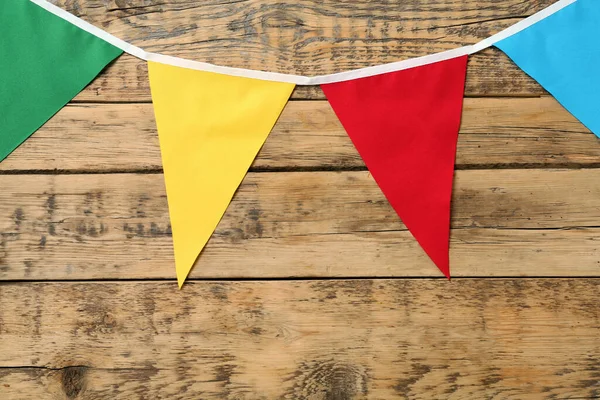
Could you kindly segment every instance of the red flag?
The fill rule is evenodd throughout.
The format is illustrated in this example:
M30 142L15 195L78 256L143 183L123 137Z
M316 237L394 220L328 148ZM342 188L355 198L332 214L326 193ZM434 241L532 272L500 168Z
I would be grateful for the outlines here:
M450 205L456 148L461 117L468 56L461 56L456 58L400 71L336 83L321 85L327 98L375 180L401 219L431 259L446 276L450 278L449 255Z

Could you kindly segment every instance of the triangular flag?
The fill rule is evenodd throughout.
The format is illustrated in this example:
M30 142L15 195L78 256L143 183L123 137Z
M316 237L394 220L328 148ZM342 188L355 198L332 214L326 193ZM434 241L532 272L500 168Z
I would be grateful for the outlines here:
M234 194L277 120L294 88L294 84L267 81L194 70L149 62L149 76L162 156L174 246L175 260L178 283L182 286L196 259L214 231L227 208Z
M503 51L522 69L545 88L549 92L570 112L600 138L600 75L599 71L600 59L600 0L578 0L546 18L495 44Z
M0 0L0 162L90 83L110 62L122 54L121 50L41 8L28 0Z
M425 251L442 272L449 278L449 239L450 205L456 148L461 116L466 73L467 55L452 59L404 70L342 82L322 85L323 91L375 180L401 219Z

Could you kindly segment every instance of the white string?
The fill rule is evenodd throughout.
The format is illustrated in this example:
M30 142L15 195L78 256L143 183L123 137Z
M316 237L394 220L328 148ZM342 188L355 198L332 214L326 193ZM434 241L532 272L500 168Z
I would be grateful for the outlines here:
M59 17L124 51L140 59L196 70L219 73L234 76L289 83L300 85L315 85L339 82L399 71L450 59L478 52L492 46L496 43L513 35L537 23L567 6L576 2L578 0L561 0L531 16L490 37L472 45L424 56L391 63L331 74L311 77L221 66L160 54L148 52L140 48L122 40L58 7L46 0L29 0L32 2Z

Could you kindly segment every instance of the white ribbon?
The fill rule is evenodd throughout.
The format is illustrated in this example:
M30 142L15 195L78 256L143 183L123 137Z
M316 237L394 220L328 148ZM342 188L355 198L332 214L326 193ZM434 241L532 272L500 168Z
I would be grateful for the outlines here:
M299 85L315 85L339 82L372 76L417 67L478 52L492 46L496 43L513 35L531 26L578 0L561 0L531 16L488 38L472 45L424 56L391 63L331 74L311 77L221 66L155 53L147 52L140 48L122 40L58 7L45 0L30 0L30 1L61 18L132 55L141 59L190 69L264 80L291 83Z

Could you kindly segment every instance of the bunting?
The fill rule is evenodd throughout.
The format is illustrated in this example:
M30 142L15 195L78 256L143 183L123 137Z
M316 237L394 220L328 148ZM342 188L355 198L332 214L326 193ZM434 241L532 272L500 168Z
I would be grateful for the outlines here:
M507 54L517 65L538 82L549 92L572 114L598 136L600 136L600 74L598 68L600 64L600 0L578 0L554 14L518 33L499 42L495 45Z
M180 288L226 210L234 194L273 127L296 85L321 85L326 96L378 185L406 226L439 269L449 278L450 206L455 155L461 115L468 56L494 45L505 52L519 67L536 80L596 135L600 136L600 79L596 69L599 64L600 4L599 0L560 0L537 13L478 43L422 57L332 74L311 77L221 66L149 52L124 41L80 19L45 0L2 0L0 4L0 162L76 95L112 61L124 52L148 61L150 82L162 157L173 237L177 279Z
M0 5L0 161L6 157L91 82L109 63L122 54L122 50L109 44L93 35L75 27L63 19L49 13L27 0L1 0Z
M160 143L172 230L178 285L182 286L196 259L214 231L227 208L235 192L278 118L294 88L293 84L250 79L182 68L149 62L150 83Z
M450 278L449 253L449 237L450 205L456 148L461 117L467 62L467 55L457 58L401 71L338 83L322 85L324 93L378 185L406 226L432 260L446 276Z

